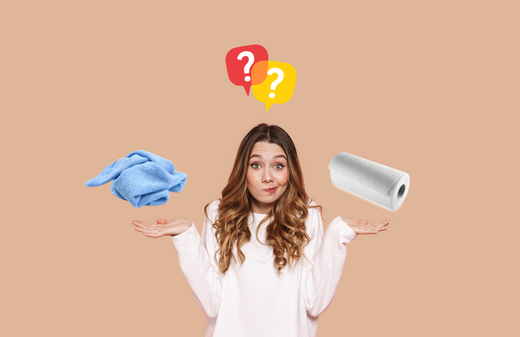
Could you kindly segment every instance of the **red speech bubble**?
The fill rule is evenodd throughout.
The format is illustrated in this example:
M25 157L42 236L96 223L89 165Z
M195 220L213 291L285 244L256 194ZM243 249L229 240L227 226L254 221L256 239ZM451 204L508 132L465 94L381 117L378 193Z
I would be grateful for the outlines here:
M266 49L260 45L249 45L231 49L226 56L226 63L228 75L229 78L232 83L238 86L243 86L248 96L252 85L262 83L266 78L267 67L265 72L257 72L263 75L257 78L252 78L251 71L253 65L260 61L268 61L268 54Z

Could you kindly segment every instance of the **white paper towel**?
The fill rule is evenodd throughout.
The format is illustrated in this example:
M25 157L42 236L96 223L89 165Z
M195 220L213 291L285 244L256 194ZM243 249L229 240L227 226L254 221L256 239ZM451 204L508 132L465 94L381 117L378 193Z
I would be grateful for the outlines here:
M345 152L337 155L332 159L328 167L330 171L332 181L336 186L393 210L396 210L402 204L408 193L410 182L410 176L406 173L356 156Z

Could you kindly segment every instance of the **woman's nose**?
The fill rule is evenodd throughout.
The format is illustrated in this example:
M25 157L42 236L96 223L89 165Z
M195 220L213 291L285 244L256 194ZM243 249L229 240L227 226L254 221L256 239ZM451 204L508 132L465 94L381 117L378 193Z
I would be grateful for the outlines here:
M262 180L264 183L268 183L273 181L272 176L269 170L267 168L264 172L263 177L262 175Z

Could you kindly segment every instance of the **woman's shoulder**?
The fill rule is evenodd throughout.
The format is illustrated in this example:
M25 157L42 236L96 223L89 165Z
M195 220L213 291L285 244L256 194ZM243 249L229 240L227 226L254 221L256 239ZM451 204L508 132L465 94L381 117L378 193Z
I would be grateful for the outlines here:
M309 198L307 202L307 207L312 206L310 207L314 206L318 206L318 205L314 200Z
M208 208L212 207L210 208L217 210L220 203L220 199L215 199L217 200L214 200L208 204Z
M218 210L220 202L220 199L217 199L213 201L206 205L205 210L205 214L209 220L210 220L213 222L215 221L216 217L218 214Z
M318 212L321 214L321 205L317 204L313 199L309 199L307 203L307 208L309 212L313 211Z
M321 206L314 201L313 199L309 199L307 203L308 216L307 219L314 219L321 218Z

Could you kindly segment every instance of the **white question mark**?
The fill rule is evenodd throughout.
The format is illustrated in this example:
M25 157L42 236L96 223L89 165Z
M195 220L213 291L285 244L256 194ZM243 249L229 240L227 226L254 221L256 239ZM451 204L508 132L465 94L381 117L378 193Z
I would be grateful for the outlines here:
M254 63L254 54L248 51L244 51L240 53L237 58L238 60L242 60L242 59L244 56L248 58L248 61L244 68L244 73L246 74L250 72L251 65ZM248 82L251 80L250 76L247 76L243 79L247 82Z
M267 73L268 75L272 75L273 73L277 73L278 76L276 80L271 83L270 89L274 91L279 83L282 82L282 81L284 77L284 73L281 69L277 68L271 68ZM275 97L275 93L271 92L269 95L270 98L274 98Z

